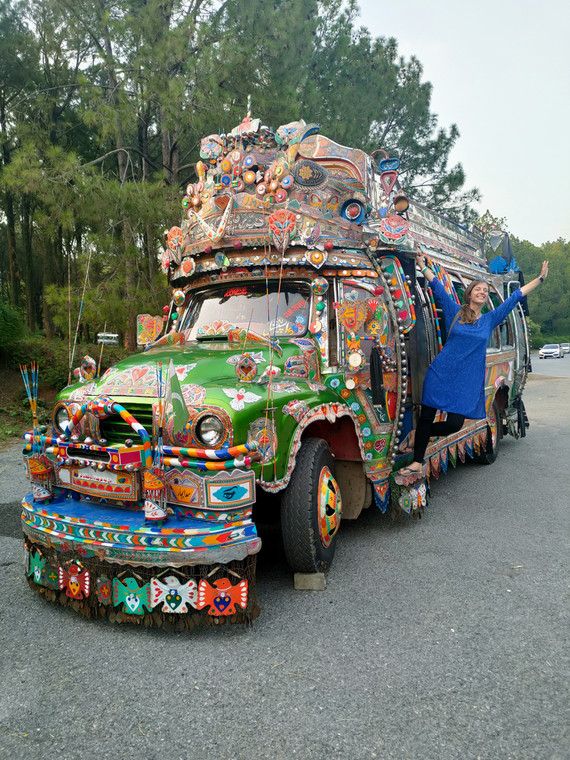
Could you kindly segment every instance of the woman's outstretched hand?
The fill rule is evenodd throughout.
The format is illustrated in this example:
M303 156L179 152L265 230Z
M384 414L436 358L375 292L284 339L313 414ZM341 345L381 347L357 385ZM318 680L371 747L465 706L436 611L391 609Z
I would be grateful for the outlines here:
M544 260L546 261L543 261L541 270L540 275L545 280L548 274L548 264L549 264L548 260Z
M427 266L426 260L425 256L418 246L417 248L416 246L416 253L415 255L416 259L416 263L419 269L421 270Z

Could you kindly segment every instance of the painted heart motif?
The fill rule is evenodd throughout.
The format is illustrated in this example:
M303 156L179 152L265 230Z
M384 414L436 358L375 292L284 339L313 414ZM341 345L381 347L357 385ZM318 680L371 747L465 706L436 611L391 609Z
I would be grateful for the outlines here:
M147 367L144 368L134 369L132 373L133 381L137 382L147 373L148 369Z
M398 315L400 319L404 320L407 319L408 315L408 311L406 310L402 310L404 311L400 311Z
M379 453L383 453L385 451L386 445L386 439L381 438L383 439L379 439L374 442L374 446L375 450Z
M231 598L228 596L216 596L213 601L214 605L219 612L225 611L229 606L231 602Z
M182 600L179 594L172 594L170 593L166 595L165 600L167 604L172 610L176 610L179 606Z
M399 288L393 292L393 296L396 300L397 299L401 298L402 294L402 290Z
M387 195L389 195L393 188L397 180L398 175L396 171L383 171L380 177L381 184Z
M132 594L128 594L125 598L125 602L130 611L135 612L139 607L140 603L140 599L136 596Z

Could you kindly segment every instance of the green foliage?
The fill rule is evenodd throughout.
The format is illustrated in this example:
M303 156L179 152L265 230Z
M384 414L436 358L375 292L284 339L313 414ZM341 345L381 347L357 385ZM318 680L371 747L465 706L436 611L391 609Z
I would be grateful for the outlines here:
M245 115L248 94L253 96L254 113L273 126L301 118L318 122L330 138L370 151L379 148L401 159L403 185L412 195L463 222L472 220L471 202L477 198L477 190L465 191L462 166L448 167L449 154L459 135L455 125L443 130L430 110L431 85L424 81L420 62L399 57L395 39L375 38L359 25L355 0L116 0L94 3L90 0L31 0L21 5L15 0L0 0L0 225L6 253L0 256L0 280L6 283L12 305L24 300L29 331L44 330L47 336L67 336L68 271L71 275L72 324L74 329L88 266L87 288L82 316L85 335L102 330L104 323L133 348L136 312L155 312L166 298L166 281L157 271L163 230L180 220L179 196L192 177L202 136L235 126Z
M24 326L21 314L2 301L0 299L0 353L10 349L20 340L24 332Z
M544 341L559 342L553 336L570 336L570 243L560 239L554 242L549 242L537 247L528 242L512 238L513 251L518 264L524 273L527 282L538 275L543 260L549 260L549 274L544 283L534 290L528 297L529 312L534 322L539 325Z

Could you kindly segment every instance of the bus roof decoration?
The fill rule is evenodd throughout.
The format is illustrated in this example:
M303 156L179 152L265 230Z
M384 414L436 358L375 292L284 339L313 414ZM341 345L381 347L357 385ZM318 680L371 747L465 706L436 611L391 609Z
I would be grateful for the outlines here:
M201 140L200 159L196 166L198 181L188 184L182 203L184 218L181 224L166 232L162 266L172 284L183 284L192 276L232 268L278 263L286 256L288 265L343 268L350 265L350 258L360 257L365 260L379 248L413 247L417 243L440 253L465 260L470 266L482 262L481 236L462 227L406 197L397 179L400 160L379 149L370 156L360 149L343 146L321 134L318 124L298 120L273 129L264 125L249 112L246 118L228 134L212 134Z

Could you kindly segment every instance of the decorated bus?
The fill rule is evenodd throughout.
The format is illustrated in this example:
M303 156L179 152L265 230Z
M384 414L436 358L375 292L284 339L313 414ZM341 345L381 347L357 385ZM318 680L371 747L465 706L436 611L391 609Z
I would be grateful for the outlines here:
M511 275L492 276L484 258L482 237L411 201L399 186L399 161L379 150L372 155L337 144L321 134L318 125L297 121L272 130L250 116L229 133L203 138L195 183L189 184L182 200L183 221L166 233L162 263L172 294L164 314L138 316L138 340L141 351L97 376L95 363L86 359L78 371L79 380L57 395L50 428L35 427L27 436L24 458L32 489L23 501L26 571L31 586L47 598L67 604L86 615L188 628L198 623L249 622L260 612L255 589L255 559L262 546L254 520L278 500L285 557L294 573L320 573L331 565L342 520L353 520L368 507L422 516L430 479L468 456L491 464L503 435L524 436L527 423L522 397L529 361L529 341L520 304L494 331L487 350L486 420L467 421L458 433L430 442L421 478L404 478L398 472L411 458L405 443L416 424L425 370L444 344L449 327L414 259L420 249L450 296L458 301L470 281L483 278L490 282L489 310L520 285Z

